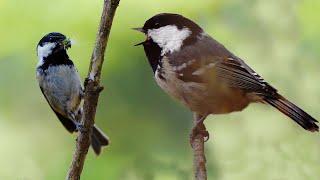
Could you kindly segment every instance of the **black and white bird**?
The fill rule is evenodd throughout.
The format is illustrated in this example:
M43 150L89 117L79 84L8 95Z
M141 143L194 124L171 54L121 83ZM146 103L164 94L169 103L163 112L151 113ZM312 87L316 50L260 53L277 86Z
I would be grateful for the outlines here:
M143 45L145 53L152 68L156 82L167 93L180 101L192 111L194 112L197 118L197 123L193 130L197 130L197 127L203 126L203 122L206 117L211 114L224 114L242 110L248 106L251 102L256 102L269 104L288 116L303 128L311 132L318 131L317 121L304 111L280 95L276 89L270 85L241 59L229 51L221 44L208 35L202 28L192 21L180 15L176 14L163 13L154 16L146 21L143 28L133 28L143 33L147 36L145 41L136 45ZM208 135L206 131L204 135Z
M80 77L73 63L69 58L66 50L71 47L71 42L64 34L53 32L44 36L39 42L37 46L37 53L39 61L36 70L36 76L41 90L49 105L65 128L71 133L76 132L81 128L80 123L82 112L81 102L83 97L83 89L81 83ZM107 146L109 142L108 138L99 128L94 125L91 140L91 144L94 151L97 155L99 155L103 146Z

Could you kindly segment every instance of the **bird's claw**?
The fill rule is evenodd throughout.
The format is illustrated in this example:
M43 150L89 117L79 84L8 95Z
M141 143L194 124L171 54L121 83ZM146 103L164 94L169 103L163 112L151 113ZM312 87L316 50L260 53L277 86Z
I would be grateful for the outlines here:
M203 138L205 143L206 142L208 141L210 137L209 133L206 129L203 123L201 122L202 123L197 123L192 129L190 136L190 144L193 144L194 141L200 134Z
M88 131L82 124L77 122L76 124L75 122L77 131L81 132L82 133L86 133Z
M89 78L85 78L84 82L84 86L85 88L88 84L90 80Z
M206 130L200 132L204 138L204 142L207 142L210 138L209 132Z

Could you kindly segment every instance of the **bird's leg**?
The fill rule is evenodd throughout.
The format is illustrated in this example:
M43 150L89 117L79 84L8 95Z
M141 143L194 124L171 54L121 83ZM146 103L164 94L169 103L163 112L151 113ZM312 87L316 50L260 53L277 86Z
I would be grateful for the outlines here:
M84 87L85 87L89 84L87 83L91 80L88 78L87 77L84 81Z
M82 120L78 118L81 118L81 114L78 114L83 112L81 112L82 110L83 109L79 109L79 110L76 115L74 112L68 112L68 114L71 119L75 125L76 127L76 131L78 131L82 133L85 133L89 131L82 125L81 121Z
M85 95L84 88L83 90L82 86L79 94L79 98L82 100L84 97L84 93Z
M84 127L81 123L82 122L78 122L74 121L74 122L76 126L76 130L82 133L84 133L88 132L87 128Z
M191 145L194 140L198 135L202 135L204 139L205 142L209 140L209 133L206 129L205 125L204 124L204 120L205 120L207 116L203 116L195 115L196 120L192 129L190 136L190 143Z
M190 142L193 152L193 159L195 178L197 180L207 180L206 164L205 149L204 142L209 139L209 134L205 127L204 123L203 122L206 117L206 114L205 116L197 114L194 114L194 126L192 129L190 136Z

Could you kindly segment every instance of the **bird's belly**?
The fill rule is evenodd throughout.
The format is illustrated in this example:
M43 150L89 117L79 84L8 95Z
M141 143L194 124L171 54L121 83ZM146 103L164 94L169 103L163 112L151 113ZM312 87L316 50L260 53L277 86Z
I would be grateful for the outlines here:
M246 107L250 102L246 95L242 91L238 90L213 87L209 88L205 84L193 82L185 82L177 78L175 74L166 72L166 73L160 75L158 72L155 73L155 79L158 85L167 93L176 99L177 99L194 112L202 114L223 114L232 112L236 111L240 111Z
M62 67L52 67L47 70L47 74L45 77L42 73L37 73L37 77L39 81L39 84L52 108L61 114L65 114L68 112L66 111L75 112L78 110L81 100L80 93L81 95L81 83L79 78L74 69L70 69L71 68L67 66Z

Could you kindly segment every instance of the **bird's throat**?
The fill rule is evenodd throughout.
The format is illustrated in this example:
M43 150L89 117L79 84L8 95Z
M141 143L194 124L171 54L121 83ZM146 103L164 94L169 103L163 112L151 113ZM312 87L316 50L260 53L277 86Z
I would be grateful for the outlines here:
M43 63L38 68L45 70L50 66L65 65L73 65L73 62L70 60L68 55L67 54L66 50L61 50L57 51L53 51L55 52L53 53L48 56L43 58L42 61Z
M161 59L161 52L163 50L159 47L157 43L156 43L152 41L154 40L150 39L143 44L146 56L147 56L149 63L152 68L153 72L155 73L156 70L159 63Z

